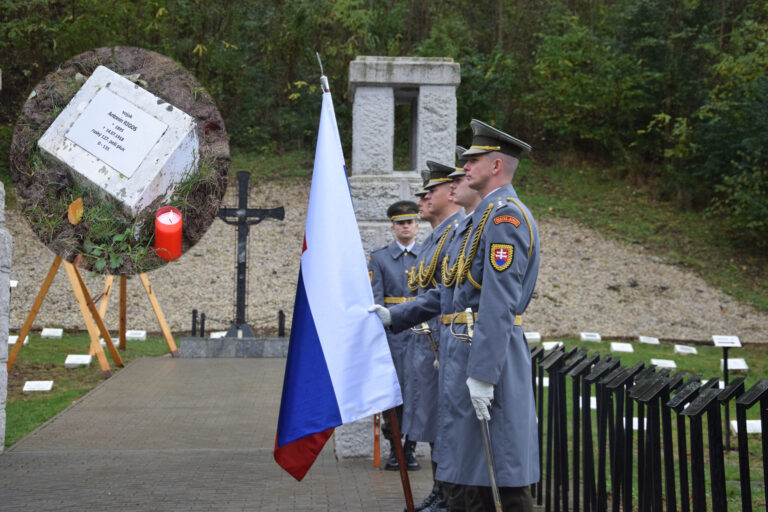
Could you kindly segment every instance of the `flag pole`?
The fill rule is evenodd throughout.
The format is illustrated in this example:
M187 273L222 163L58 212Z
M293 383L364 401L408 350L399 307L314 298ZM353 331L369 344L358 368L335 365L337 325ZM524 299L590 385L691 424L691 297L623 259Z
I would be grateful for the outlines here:
M399 471L403 488L407 512L414 512L415 509L407 470L407 466L404 454L404 450L402 445L400 429L395 408L387 410L392 436L392 442L394 446L398 462Z
M400 427L397 419L397 415L394 408L387 410L389 418L395 450L397 456L400 475L405 499L407 512L414 512L415 510L411 488L401 438ZM315 52L321 72L320 82L323 93L329 93L330 91L328 80L324 73L323 67L319 52Z

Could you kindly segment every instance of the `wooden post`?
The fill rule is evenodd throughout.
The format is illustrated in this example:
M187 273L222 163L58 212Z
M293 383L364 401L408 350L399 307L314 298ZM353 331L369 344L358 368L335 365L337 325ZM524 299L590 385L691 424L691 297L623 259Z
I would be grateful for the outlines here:
M87 305L87 301L84 295L74 267L71 263L64 261L64 267L67 273L74 294L78 303L90 337L90 343L89 354L96 356L102 371L106 373L110 373L110 366L103 349L99 341L99 333L98 328L94 322L91 312Z
M374 436L373 453L373 464L375 468L381 468L380 451L380 423L381 417L380 413L376 413L373 417Z
M60 256L56 255L46 276L32 307L29 312L15 344L9 354L7 362L7 369L10 370L14 363L20 349L34 321L42 303L53 280L60 265L63 260Z
M107 275L105 279L105 284L103 292L100 300L99 305L98 311L102 319L105 317L114 277L113 275Z
M173 357L177 357L180 355L164 316L156 297L149 282L148 278L145 273L140 273L139 276L152 306L154 312L157 318L166 341Z
M120 275L120 293L119 316L119 349L126 350L126 311L127 293L126 291L127 279L125 275Z

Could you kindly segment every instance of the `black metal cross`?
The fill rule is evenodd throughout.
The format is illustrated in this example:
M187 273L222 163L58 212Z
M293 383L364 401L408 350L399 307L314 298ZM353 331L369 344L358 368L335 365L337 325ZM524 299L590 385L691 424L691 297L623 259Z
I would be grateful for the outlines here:
M250 173L246 171L237 172L238 185L238 208L220 208L217 216L226 223L237 226L237 249L236 268L237 272L236 291L236 317L227 332L226 337L238 337L238 331L242 331L242 337L254 337L253 331L247 324L245 320L246 298L246 288L247 276L246 272L247 252L247 239L249 231L249 226L257 224L266 218L284 219L284 208L263 209L247 208L248 196L248 185Z

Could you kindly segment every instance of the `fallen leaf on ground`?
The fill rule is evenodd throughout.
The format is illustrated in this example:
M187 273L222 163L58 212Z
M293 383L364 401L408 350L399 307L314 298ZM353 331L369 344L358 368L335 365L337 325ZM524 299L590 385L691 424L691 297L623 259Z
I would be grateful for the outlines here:
M82 198L78 198L69 205L68 210L68 218L69 222L73 225L77 225L81 221L83 214L83 205Z

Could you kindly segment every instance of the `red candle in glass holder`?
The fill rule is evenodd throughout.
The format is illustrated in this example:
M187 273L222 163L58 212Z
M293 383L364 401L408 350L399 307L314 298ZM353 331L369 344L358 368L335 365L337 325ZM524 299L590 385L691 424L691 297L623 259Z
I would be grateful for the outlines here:
M182 217L181 213L177 208L170 206L165 206L157 210L155 224L155 248L158 256L165 260L175 260L180 256L182 244Z

